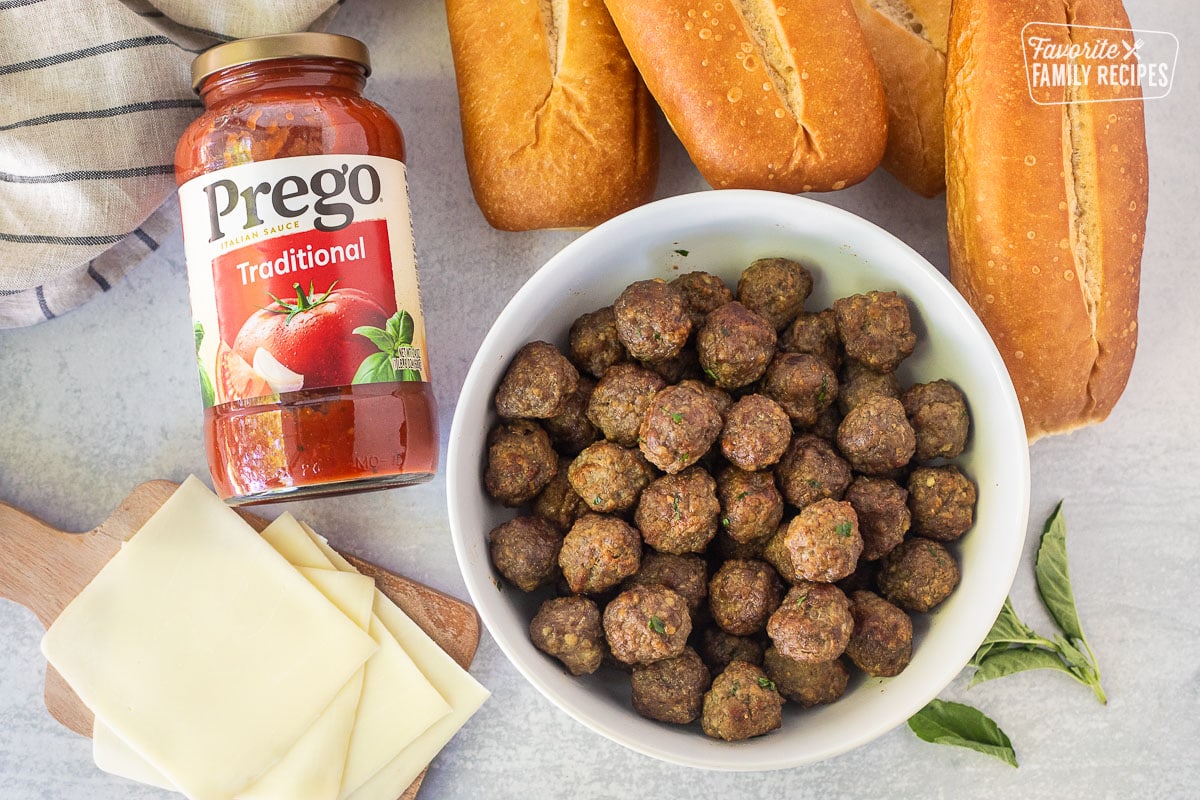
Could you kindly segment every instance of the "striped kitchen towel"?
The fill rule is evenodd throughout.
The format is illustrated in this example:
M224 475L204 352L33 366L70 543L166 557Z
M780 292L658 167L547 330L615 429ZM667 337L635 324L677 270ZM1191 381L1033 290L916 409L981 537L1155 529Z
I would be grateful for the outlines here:
M0 0L0 328L23 326L54 318L104 291L178 229L173 162L176 140L202 107L190 86L190 64L197 53L219 42L253 35L323 28L342 0Z

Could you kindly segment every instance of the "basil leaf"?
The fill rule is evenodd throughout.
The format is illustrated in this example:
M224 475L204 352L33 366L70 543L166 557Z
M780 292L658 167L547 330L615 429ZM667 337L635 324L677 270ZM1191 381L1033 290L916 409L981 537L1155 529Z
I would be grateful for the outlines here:
M413 381L418 382L422 380L422 377L420 371L409 369L403 369L399 371L397 379L401 381Z
M203 324L197 321L198 322L194 322L194 338L196 351L198 353L202 343L205 334Z
M1083 635L1076 608L1069 576L1066 547L1066 527L1061 501L1045 524L1035 562L1035 575L1038 591L1049 612L1068 638L1082 640Z
M1052 669L1064 672L1078 680L1079 678L1056 653L1042 648L1025 648L1020 647L1001 650L988 654L978 666L967 688L986 681L1030 670L1043 669Z
M410 346L413 340L415 324L411 315L406 310L401 310L392 318L396 320L397 331L395 335L395 339L397 346Z
M197 359L202 398L203 407L207 408L216 404L216 394L214 385L203 364Z
M373 326L360 326L353 329L352 333L364 336L377 346L383 354L389 355L394 352L395 344L393 337L389 332Z
M397 380L396 373L391 364L390 356L384 352L376 352L366 357L360 365L352 380L352 384L362 384L393 381Z
M963 747L992 756L1014 767L1018 766L1014 750L1008 737L993 721L977 709L964 704L934 699L907 721L909 728L922 740L932 743Z
M1039 636L1019 619L1011 603L1011 598L1006 598L1003 606L991 629L969 663L973 666L978 666L987 655L996 649L1002 649L1007 645L1049 645L1048 641Z

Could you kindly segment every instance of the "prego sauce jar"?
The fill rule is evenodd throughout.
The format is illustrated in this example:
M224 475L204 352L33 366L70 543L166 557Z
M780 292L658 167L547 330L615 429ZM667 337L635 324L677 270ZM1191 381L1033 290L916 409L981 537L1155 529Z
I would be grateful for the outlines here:
M370 67L366 46L351 37L302 32L232 41L203 52L193 63L193 84L206 109L179 140L175 160L205 422L205 446L216 491L233 505L413 484L430 479L437 468L438 436L415 259L402 130L383 108L361 96Z

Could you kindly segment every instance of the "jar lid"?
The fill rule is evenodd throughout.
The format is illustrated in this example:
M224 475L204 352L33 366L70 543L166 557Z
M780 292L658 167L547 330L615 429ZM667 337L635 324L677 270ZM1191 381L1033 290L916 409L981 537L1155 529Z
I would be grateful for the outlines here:
M191 73L193 89L198 90L201 83L205 78L222 69L234 66L275 59L311 57L334 58L348 60L362 65L368 75L371 70L368 49L364 43L354 38L337 34L314 32L277 34L233 40L212 47L199 54L192 63Z

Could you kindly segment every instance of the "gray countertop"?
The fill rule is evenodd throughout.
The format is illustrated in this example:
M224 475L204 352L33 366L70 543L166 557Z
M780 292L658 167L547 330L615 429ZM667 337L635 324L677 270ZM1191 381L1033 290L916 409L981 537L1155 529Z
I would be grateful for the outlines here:
M1037 628L1049 626L1033 585L1032 562L1042 519L1064 499L1071 570L1081 620L1100 662L1108 704L1059 673L1029 672L969 688L961 675L940 696L978 706L998 722L1015 743L1019 770L967 750L925 744L902 727L855 751L813 766L768 773L714 773L673 766L630 752L579 725L535 692L484 633L472 672L494 695L433 764L421 793L425 798L810 797L1193 797L1200 793L1200 591L1200 491L1195 468L1200 422L1192 410L1200 396L1194 255L1200 250L1195 132L1200 95L1193 55L1200 40L1200 18L1189 0L1129 0L1133 27L1174 32L1180 42L1179 74L1169 97L1146 103L1151 183L1136 364L1126 393L1108 422L1033 446L1030 533L1011 596L1018 613ZM0 332L0 498L65 530L85 530L97 526L134 486L148 478L207 477L181 241L176 232L151 258L99 299L70 314L33 328ZM410 146L409 179L444 451L458 390L488 326L524 280L577 232L501 233L486 226L471 197L461 150L454 79L441 2L384 3L348 2L332 28L365 39L377 65L367 93L387 106L403 125ZM114 778L93 767L89 742L59 726L42 706L41 626L29 611L0 600L0 799L71 798L139 800L176 796ZM290 509L347 550L466 600L449 535L443 476L404 490L267 507L269 516ZM945 271L944 199L920 200L879 172L860 186L816 198L854 211L893 232ZM665 127L659 197L707 189L681 148Z

